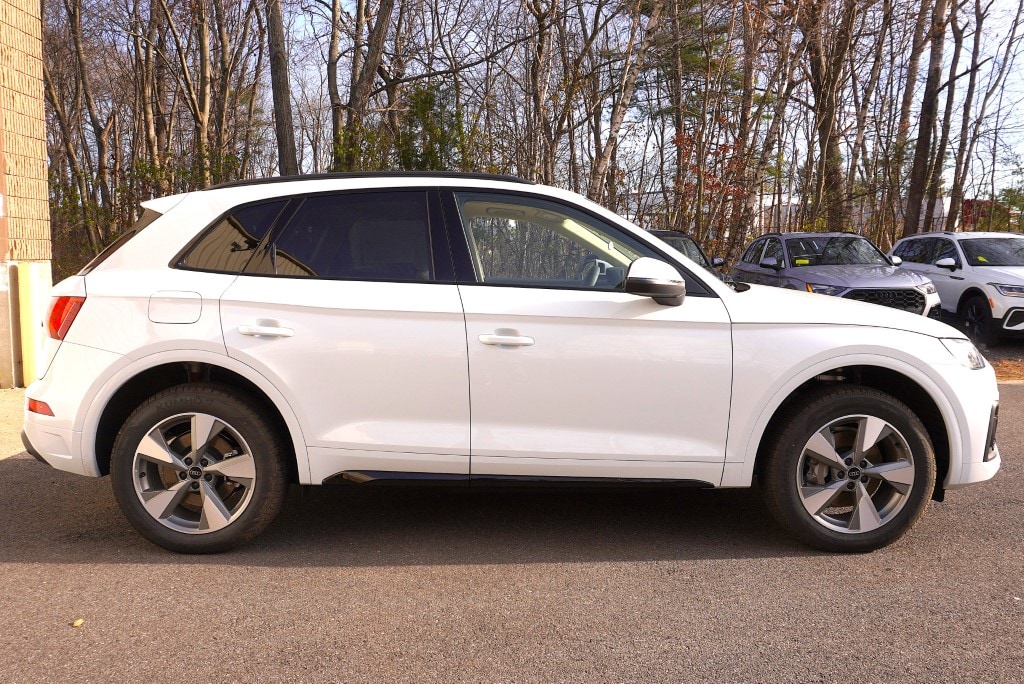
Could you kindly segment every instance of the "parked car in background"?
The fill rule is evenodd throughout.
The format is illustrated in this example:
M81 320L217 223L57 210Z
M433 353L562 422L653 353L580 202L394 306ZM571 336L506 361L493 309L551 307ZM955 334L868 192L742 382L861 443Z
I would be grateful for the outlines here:
M732 269L730 275L737 281L799 290L877 304L935 318L940 315L940 303L936 288L926 276L899 269L868 239L854 233L772 233L759 237L750 244Z
M720 269L726 264L724 258L716 256L709 259L695 240L685 232L672 230L650 230L648 233L655 236L713 274L720 279L725 280L726 276Z
M244 182L147 201L140 222L77 274L53 287L43 376L27 389L23 439L29 453L56 468L88 476L108 476L124 516L146 539L172 550L201 553L227 550L254 538L281 510L289 484L421 482L469 485L512 484L749 487L756 477L778 523L808 545L852 553L878 548L901 538L943 492L992 478L1001 465L995 438L999 394L993 369L961 332L934 320L880 307L757 286L728 286L626 220L571 192L507 177L444 173L375 174L309 176ZM81 507L58 488L45 505Z
M1024 234L985 232L932 232L907 237L897 241L890 254L902 260L902 268L930 279L938 290L944 310L960 322L972 339L982 344L994 344L1002 334L1024 332Z

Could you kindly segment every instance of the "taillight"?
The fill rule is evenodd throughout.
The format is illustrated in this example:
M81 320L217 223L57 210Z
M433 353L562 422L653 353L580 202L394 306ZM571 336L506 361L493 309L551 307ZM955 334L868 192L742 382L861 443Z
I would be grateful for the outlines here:
M58 340L63 340L85 301L85 297L60 296L53 298L48 318L48 333L51 338Z

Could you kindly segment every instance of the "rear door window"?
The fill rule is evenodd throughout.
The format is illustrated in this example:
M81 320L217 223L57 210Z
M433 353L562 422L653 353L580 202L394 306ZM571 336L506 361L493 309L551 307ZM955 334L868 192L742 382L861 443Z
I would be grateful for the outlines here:
M245 271L250 274L308 278L403 282L432 281L434 276L426 191L387 191L343 193L306 197L282 229Z

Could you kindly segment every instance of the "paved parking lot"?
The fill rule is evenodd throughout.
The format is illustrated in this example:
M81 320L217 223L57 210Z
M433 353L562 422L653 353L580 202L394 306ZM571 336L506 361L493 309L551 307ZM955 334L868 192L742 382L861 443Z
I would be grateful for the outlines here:
M59 473L21 454L0 461L0 678L5 682L76 681L347 681L356 682L852 681L1019 682L1024 680L1024 466L1024 385L1004 385L1000 439L1004 468L992 482L948 495L901 543L870 555L836 556L810 551L792 542L772 523L754 491L565 492L394 490L339 487L292 491L283 514L255 544L230 555L191 558L167 553L142 541L119 515L107 482ZM0 408L6 417L0 447L20 452L14 430L21 392L1 391Z

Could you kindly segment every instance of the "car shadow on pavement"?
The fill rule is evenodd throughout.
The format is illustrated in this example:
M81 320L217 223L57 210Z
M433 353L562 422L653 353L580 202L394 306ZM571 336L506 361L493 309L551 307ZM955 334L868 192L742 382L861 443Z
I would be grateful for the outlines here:
M55 471L24 454L0 461L0 536L0 562L45 562L204 563L258 566L379 566L644 561L809 555L815 553L791 541L770 519L757 493L751 490L483 489L333 485L309 488L291 487L281 515L253 543L233 552L209 557L183 556L164 551L143 540L120 515L106 479L85 478Z

